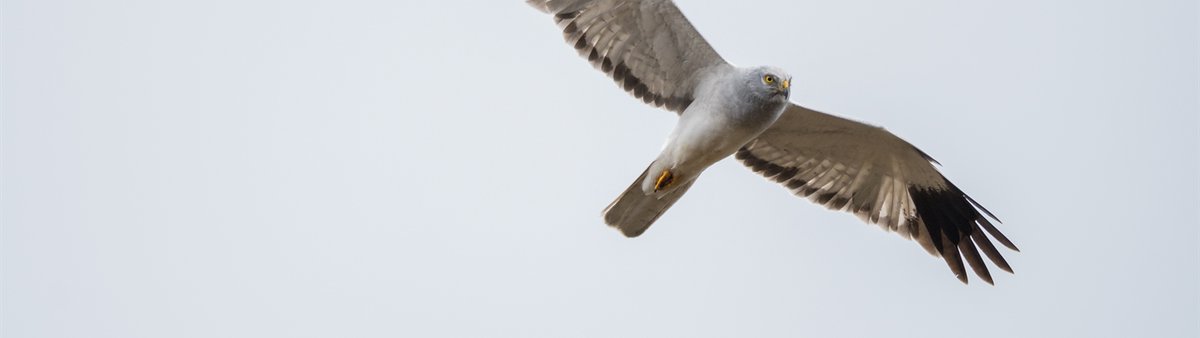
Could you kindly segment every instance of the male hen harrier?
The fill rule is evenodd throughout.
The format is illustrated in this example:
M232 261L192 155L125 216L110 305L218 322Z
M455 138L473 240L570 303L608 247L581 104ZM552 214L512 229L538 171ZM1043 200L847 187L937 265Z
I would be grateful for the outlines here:
M1016 246L993 226L987 217L997 218L951 183L931 164L932 158L886 130L805 108L789 101L791 76L774 67L739 67L729 64L707 43L670 0L526 0L531 5L552 15L569 43L594 66L611 77L622 88L647 104L677 112L680 118L661 153L624 193L604 210L604 222L632 238L640 235L667 209L682 196L706 168L731 154L756 172L787 187L796 194L834 210L844 210L919 243L930 253L942 257L960 281L967 282L963 258L986 283L994 282L979 253L980 249L1000 269L1013 272L984 231L1008 248L1017 250Z

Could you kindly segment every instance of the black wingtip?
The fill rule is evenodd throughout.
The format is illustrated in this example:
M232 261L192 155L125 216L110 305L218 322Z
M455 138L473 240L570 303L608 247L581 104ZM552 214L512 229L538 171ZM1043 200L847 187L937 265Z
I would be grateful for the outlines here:
M915 205L918 216L926 231L931 234L930 239L950 268L960 280L966 283L964 260L978 277L989 284L994 286L994 279L982 257L985 256L1001 270L1012 273L1011 267L984 233L985 231L998 242L1015 251L1020 252L1014 243L1005 236L988 220L988 216L997 218L960 190L948 182L946 186L941 188L925 188L909 187L909 193Z
M995 220L999 223L1004 223L1000 219L987 209L968 195L967 196L964 192L963 196L974 206L988 216Z
M999 252L979 227L978 225L974 225L971 237L978 248L999 268L1009 273L1014 273L1013 270L1006 260Z
M990 235L1003 245L1008 248L1019 253L1020 249L1010 240L1003 234L992 224L985 218L980 217L978 220L978 224L982 226Z
M942 257L956 277L964 284L968 284L968 278L962 260L956 247L950 244L951 240L947 237L945 233L940 234L941 239L941 243L944 243L940 250Z
M994 285L992 277L986 265L980 256L974 243L969 238L962 238L958 245L958 250L962 255L970 266L976 275L989 284Z

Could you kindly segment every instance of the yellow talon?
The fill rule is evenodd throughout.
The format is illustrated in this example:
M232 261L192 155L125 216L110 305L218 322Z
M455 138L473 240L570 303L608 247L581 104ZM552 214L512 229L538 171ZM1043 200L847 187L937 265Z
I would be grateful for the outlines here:
M654 187L654 191L657 192L661 190L665 189L672 183L673 179L673 175L668 169L664 169L660 175L657 179Z

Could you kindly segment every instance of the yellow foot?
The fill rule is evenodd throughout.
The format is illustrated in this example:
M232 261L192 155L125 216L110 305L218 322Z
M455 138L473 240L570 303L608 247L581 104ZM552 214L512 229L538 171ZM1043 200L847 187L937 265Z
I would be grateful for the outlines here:
M654 187L654 191L657 192L666 188L669 187L673 180L673 175L668 169L664 169L660 175L657 179Z

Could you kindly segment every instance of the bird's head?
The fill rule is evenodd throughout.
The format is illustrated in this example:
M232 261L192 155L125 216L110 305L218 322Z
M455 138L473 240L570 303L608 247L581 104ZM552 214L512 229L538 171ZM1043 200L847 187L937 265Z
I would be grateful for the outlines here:
M789 97L792 77L781 69L773 67L759 67L750 72L749 80L752 88L757 88L760 93L773 99L787 101Z

